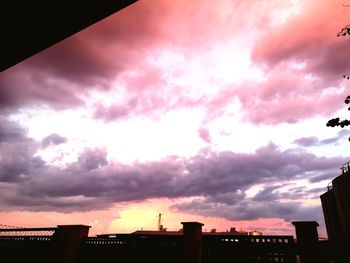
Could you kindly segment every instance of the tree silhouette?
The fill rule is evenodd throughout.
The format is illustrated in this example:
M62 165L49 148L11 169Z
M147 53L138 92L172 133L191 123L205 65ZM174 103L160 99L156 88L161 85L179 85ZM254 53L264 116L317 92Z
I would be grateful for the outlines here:
M341 31L337 33L337 37L342 36L350 35L350 25L345 26L344 29L343 27Z
M338 117L328 120L328 121L326 125L328 127L334 127L339 126L342 128L343 128L350 125L350 120L346 119L342 120ZM350 35L350 25L346 25L340 32L337 33L337 37L343 36ZM350 101L350 95L348 96L347 96L344 102L349 105ZM350 75L343 75L344 78L349 80L350 79ZM350 112L350 107L348 109ZM349 139L350 142L350 136L348 139Z
M341 121L339 117L337 117L329 120L326 125L328 127L332 127L341 126L339 127L343 128L350 125L350 120L346 119L342 120ZM348 96L347 96L344 102L347 104L349 104L350 102L350 95ZM348 75L346 75L342 76L347 79L350 79L350 76ZM350 107L348 109L350 112ZM349 136L349 140L350 142L350 138Z

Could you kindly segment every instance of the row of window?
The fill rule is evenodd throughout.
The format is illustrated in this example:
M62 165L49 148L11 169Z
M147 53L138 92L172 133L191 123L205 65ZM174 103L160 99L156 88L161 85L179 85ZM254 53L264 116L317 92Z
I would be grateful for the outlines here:
M284 239L278 238L280 239L274 238L251 238L247 240L253 243L290 243L290 240L288 239ZM241 242L245 240L234 239L231 239L225 238L227 239L221 239L221 241L230 242Z
M32 241L49 241L51 240L51 236L44 237L40 236L38 237L34 236L28 237L30 236L0 236L0 241L23 241L27 240Z
M124 241L113 239L87 239L85 244L92 245L129 245L144 244L142 241L142 243L130 241ZM179 245L175 242L160 242L159 245L165 247L163 246L171 247ZM149 244L151 244L150 242Z

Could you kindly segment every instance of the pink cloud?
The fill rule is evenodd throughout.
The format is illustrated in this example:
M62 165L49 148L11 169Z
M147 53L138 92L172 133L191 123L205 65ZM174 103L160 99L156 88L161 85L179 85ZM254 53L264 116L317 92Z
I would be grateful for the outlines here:
M21 107L31 105L36 105L47 104L54 108L59 109L70 107L75 107L82 104L84 102L72 91L76 88L72 83L68 83L59 79L54 78L47 72L43 69L35 69L24 64L20 64L17 66L9 69L0 76L0 110L6 114L17 110Z
M267 75L267 79L262 82L244 83L238 90L238 94L244 110L244 115L247 120L258 124L263 123L267 124L288 123L294 123L304 119L316 116L329 116L341 107L343 99L347 94L343 91L339 92L325 80L318 78L313 79L308 77L299 70L288 69L288 64L284 68L277 67ZM331 83L337 86L341 85L342 78L336 83ZM330 91L324 95L323 91Z
M340 4L327 1L315 2L308 1L297 15L290 15L284 24L273 28L270 19L275 8L279 10L287 7L277 1L262 1L258 4L248 3L242 4L237 1L174 1L139 1L139 2L24 62L2 73L0 77L0 110L7 115L27 105L49 105L57 109L84 106L83 98L91 91L110 92L114 83L127 95L108 105L100 102L95 105L94 117L108 121L140 115L152 116L180 108L202 107L207 113L202 127L198 129L198 134L204 141L211 142L210 133L207 127L208 122L222 115L231 102L238 99L241 103L244 120L257 124L292 123L318 115L327 116L342 106L342 97L349 94L332 92L334 87L341 86L341 75L349 72L347 38L335 38L336 33L347 23L345 13ZM58 211L65 212L104 209L120 202L144 200L150 198L205 197L205 202L180 204L176 207L196 212L203 207L209 209L203 214L234 219L256 220L260 215L253 209L247 209L247 204L252 200L241 201L245 197L232 190L241 189L245 190L258 183L297 179L305 175L322 180L332 178L331 170L345 158L323 158L300 151L282 151L272 145L263 148L252 154L239 154L231 152L214 152L207 150L206 158L199 155L189 159L172 159L155 162L125 166L107 161L107 152L102 149L91 149L81 153L76 163L70 164L63 168L53 166L36 157L32 147L40 147L39 143L29 139L20 132L17 142L11 142L11 147L2 143L0 149L7 158L0 173L0 179L12 186L2 188L2 205L8 210ZM156 66L146 62L149 55L168 49L183 55L187 62L206 53L213 46L224 43L233 37L241 38L248 43L246 48L253 46L251 56L252 64L263 71L262 80L246 79L237 84L217 84L217 93L210 96L189 95L188 87L171 83L167 77L170 68ZM314 217L314 209L303 212L299 202L288 207L288 218L298 212ZM284 204L276 201L275 206L277 216L285 218ZM267 200L253 207L264 211L272 204ZM238 218L233 218L232 210L242 211ZM209 62L201 69L210 72L212 66ZM222 203L227 209L220 214L218 208ZM291 164L296 167L295 172L289 168ZM179 78L182 73L180 68L177 72ZM230 49L226 52L238 52Z
M192 1L189 5L188 1L166 2L159 0L155 1L140 1L73 36L44 51L27 61L31 66L49 68L54 76L84 83L91 81L95 78L103 78L114 77L130 67L139 64L152 49L169 48L193 52L200 49L204 49L216 42L221 42L229 28L223 26L228 22L222 21L220 11L215 3L203 3L199 1ZM204 20L208 23L203 26Z
M198 131L199 137L205 141L205 142L210 143L211 143L211 138L210 133L208 128L204 127L200 127Z
M254 59L258 61L264 61L270 64L275 64L286 59L294 59L297 61L303 61L307 59L313 58L324 52L324 49L332 48L332 46L335 42L342 43L336 36L337 32L349 22L348 17L348 10L342 7L342 1L318 1L317 3L313 1L302 1L300 11L296 14L291 14L285 23L270 31L262 31L261 35L256 43L252 54ZM339 50L341 52L346 50ZM334 51L337 50L333 47Z
M314 77L311 75L305 75L302 69L294 69L286 63L274 67L274 69L266 73L265 79L260 81L246 80L239 84L221 90L216 96L205 101L207 110L205 122L206 123L222 115L227 107L238 97L242 108L243 121L258 124L268 124L273 125L281 123L295 123L302 120L318 116L322 116L326 117L330 116L339 109L344 107L344 99L348 94L346 90L338 88L346 84L341 77L331 82L320 77L322 76Z
M293 123L303 119L318 116L329 116L343 106L342 101L349 94L333 88L342 86L342 75L350 71L350 65L348 61L349 51L347 38L336 38L337 32L349 22L346 8L342 8L342 3L338 1L322 1L318 2L304 1L299 13L291 15L283 24L272 30L262 30L260 35L256 40L252 52L252 59L257 65L265 70L267 79L259 83L245 83L239 88L238 95L243 105L245 118L249 121L256 123L264 123L273 124L286 122Z
M342 1L318 1L317 3L313 1L303 1L299 13L291 15L286 22L270 31L263 30L260 36L256 39L252 54L253 61L259 65L264 66L267 71L271 71L279 64L284 64L303 63L304 67L299 73L305 75L309 74L323 79L325 83L319 86L320 89L324 89L330 86L339 84L339 80L343 74L347 74L350 70L350 64L348 63L349 51L348 39L344 37L339 38L336 36L340 29L349 23L348 17L349 11L347 8L342 8Z
M202 96L189 96L186 88L172 83L165 75L166 69L147 63L140 64L118 76L116 80L118 84L118 90L122 92L122 97L115 98L117 102L113 102L109 105L100 102L95 105L94 118L101 119L108 122L120 119L124 119L135 116L144 115L158 119L160 115L168 111L175 110L179 108L191 108L200 106L204 104L207 99Z
M116 80L126 92L122 102L106 105L102 102L96 105L94 117L109 121L142 114L150 115L180 108L193 107L204 107L207 112L206 122L224 113L227 106L236 98L242 102L244 116L248 122L274 124L282 122L293 122L319 115L327 116L342 105L336 104L344 94L336 94L324 96L321 93L331 87L340 85L340 76L350 71L350 67L346 60L348 51L346 38L336 38L336 34L346 23L346 10L338 3L323 1L316 3L311 1L303 2L299 13L290 15L285 22L278 26L272 26L271 22L274 12L288 10L289 4L282 4L277 1L264 1L259 4L233 2L225 3L194 1L189 3L185 0L168 2L159 1L140 1L24 62L2 73L0 77L0 94L3 99L1 106L10 112L24 106L46 104L58 109L85 105L81 97L88 96L90 90L109 91ZM145 62L150 54L166 49L170 49L184 55L189 60L204 53L217 44L225 43L234 36L250 43L253 47L251 55L252 63L265 71L264 81L246 80L226 88L222 86L218 88L219 92L211 97L200 96L194 97L188 95L187 87L175 85L169 82L166 74L170 69L155 66ZM136 69L141 74L128 76L127 73ZM304 64L304 68L294 69L295 63ZM204 65L203 70L209 72L211 65ZM315 77L317 80L307 80L304 76Z
M33 57L2 73L0 77L0 93L4 99L3 105L12 110L24 105L41 104L47 104L56 108L74 106L81 103L79 97L92 89L97 88L103 90L110 89L111 81L121 73L140 64L152 50L163 48L175 48L183 51L187 50L191 52L206 47L216 41L221 41L220 37L225 35L220 26L227 22L221 21L220 13L215 3L209 3L204 4L200 1L187 2L183 0L175 2L153 1L140 1L44 51ZM152 81L160 77L157 73L146 77ZM132 89L133 84L131 79L128 88ZM204 28L203 21L210 21Z

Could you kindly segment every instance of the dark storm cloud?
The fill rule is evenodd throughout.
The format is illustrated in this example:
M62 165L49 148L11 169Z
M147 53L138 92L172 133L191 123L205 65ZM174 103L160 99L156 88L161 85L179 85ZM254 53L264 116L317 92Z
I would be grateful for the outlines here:
M314 136L309 136L311 137L304 137L296 139L293 143L294 143L301 146L307 147L311 146L315 146L319 144L319 140L318 137Z
M304 137L296 139L293 143L304 147L321 146L331 144L335 144L341 140L347 139L345 137L350 135L350 131L348 130L342 130L338 132L337 135L331 138L324 139L320 140L318 137L314 136L308 137Z
M82 169L88 171L93 170L106 165L108 164L107 158L107 154L106 150L102 149L87 149L79 156L78 161L79 164Z
M282 186L280 185L271 185L273 186L268 186L266 187L262 190L257 193L252 199L252 200L256 201L260 201L267 202L274 201L280 199L279 193L278 195L275 191L275 190L280 188Z
M216 203L209 202L208 200L196 200L189 202L185 202L174 205L173 208L181 211L185 211L206 216L216 216L223 217L230 220L253 220L261 218L281 218L287 221L300 220L308 220L317 221L322 220L322 211L320 206L305 206L300 202L289 202L271 201L267 202L261 201L255 201L248 199L246 199L236 204Z
M251 200L259 202L266 202L282 200L287 200L285 199L291 200L295 200L305 198L315 198L315 196L325 191L326 188L319 188L309 189L304 186L288 188L288 190L283 190L282 187L287 186L288 186L287 182L285 185L270 185L266 186L255 195Z
M41 143L42 148L45 148L51 145L56 145L66 143L68 139L67 138L54 133L44 138Z
M282 150L275 145L270 144L250 154L206 151L188 159L171 157L155 162L126 165L108 161L106 149L86 149L79 156L77 161L62 167L54 166L44 162L41 158L35 155L42 142L37 142L27 137L25 130L15 123L2 118L0 124L1 129L0 156L0 204L3 210L55 211L68 212L94 210L108 208L117 202L130 201L139 201L151 198L195 197L194 201L175 204L173 208L204 215L221 216L229 219L242 220L277 217L287 220L318 220L321 215L319 206L304 206L300 200L307 198L317 198L323 189L308 189L303 186L289 188L289 182L298 179L308 179L310 183L335 178L338 166L347 160L340 157L329 158L316 156L300 149ZM246 190L258 184L264 187L252 197L247 196ZM59 143L65 139L51 135L45 138L57 138ZM287 186L289 190L282 190Z
M339 165L338 164L338 169L331 171L325 172L316 176L315 176L309 180L312 183L314 183L322 181L327 181L329 182L337 176L340 175L340 170L339 168L343 163ZM335 172L336 171L338 172Z
M214 194L207 197L207 199L209 202L218 203L224 203L229 205L232 204L236 204L244 200L246 196L246 195L243 191L239 190L238 190L234 192L222 193Z
M0 143L5 142L14 142L19 141L26 140L26 131L16 123L8 121L7 119L0 117Z
M228 152L213 152L209 151L188 159L171 157L155 162L126 165L108 161L105 149L87 149L81 153L77 161L62 167L52 166L34 155L40 147L40 143L26 137L26 132L17 125L7 121L7 127L13 126L18 138L13 143L1 142L0 147L1 160L0 165L0 187L12 190L10 191L0 191L0 205L7 210L58 211L68 212L93 210L111 207L115 202L144 200L149 198L201 197L205 199L194 203L177 204L176 208L181 209L187 207L193 211L202 209L202 214L214 214L236 219L280 216L284 218L301 217L306 217L310 209L293 200L310 197L308 190L300 188L292 189L288 195L280 188L292 180L299 179L306 179L312 182L319 178L324 179L333 176L339 165L345 162L345 158L331 158L319 157L299 149L287 150L281 150L276 145L270 144L259 149L254 153L248 154ZM270 185L267 189L262 190L253 198L247 198L245 191L256 184ZM293 201L284 203L281 199L289 199ZM13 135L5 137L9 140L13 140ZM263 210L272 207L269 211Z
M320 205L306 206L303 203L300 199L318 199L320 194L324 192L326 188L319 188L309 189L303 186L290 188L287 190L283 190L282 187L288 186L288 182L281 184L274 184L265 186L262 190L258 191L253 197L245 197L238 199L232 194L230 198L214 198L211 196L207 196L203 198L199 198L188 202L184 202L174 205L173 208L181 211L185 211L206 216L220 216L232 220L253 220L261 218L282 218L287 221L300 220L314 220L318 221L323 219L322 211Z
M37 171L41 171L45 166L44 161L39 157L35 157L34 154L41 144L29 138L28 139L26 130L14 122L9 121L1 117L0 122L0 182L16 182L24 180L28 176L34 175Z
M83 102L76 93L76 85L67 82L61 79L55 79L48 67L43 66L43 68L35 68L27 64L28 62L23 62L5 71L0 73L0 114L5 115L17 111L21 107L37 105L48 105L56 109L63 109L69 107L76 107L82 105Z

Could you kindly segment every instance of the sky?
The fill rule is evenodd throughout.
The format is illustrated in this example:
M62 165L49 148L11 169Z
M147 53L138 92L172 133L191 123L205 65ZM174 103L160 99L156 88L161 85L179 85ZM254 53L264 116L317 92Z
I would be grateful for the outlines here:
M345 100L350 82L342 76L350 73L349 38L335 36L349 21L350 8L343 7L343 1L281 0L191 0L141 0L22 62L0 73L0 224L27 227L40 227L67 224L86 224L92 226L89 234L127 232L142 229L156 229L158 214L162 213L163 226L171 230L179 230L183 221L197 221L204 224L203 230L216 229L221 232L234 227L245 230L260 230L266 234L295 234L291 221L314 220L320 223L319 234L326 235L319 196L333 178L340 174L340 166L348 161L349 131L345 129L325 127L330 118L347 116Z

